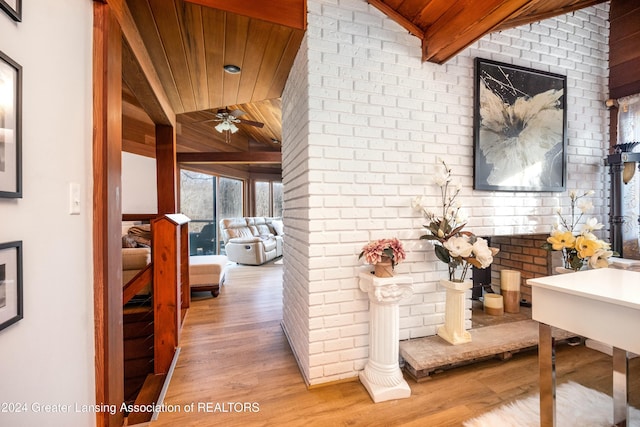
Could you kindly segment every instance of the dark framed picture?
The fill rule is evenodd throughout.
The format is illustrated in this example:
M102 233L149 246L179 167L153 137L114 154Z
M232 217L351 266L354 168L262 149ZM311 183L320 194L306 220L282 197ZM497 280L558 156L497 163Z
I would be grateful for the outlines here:
M4 11L14 20L20 22L22 19L22 0L0 0L0 8Z
M566 76L511 65L483 59L475 58L474 143L474 188L478 190L501 191L561 191L565 189L566 173Z
M4 329L23 318L23 299L22 266L22 242L19 241L0 244L0 330Z
M22 86L22 67L5 54L0 51L0 197L11 198L22 198L21 131L21 108Z

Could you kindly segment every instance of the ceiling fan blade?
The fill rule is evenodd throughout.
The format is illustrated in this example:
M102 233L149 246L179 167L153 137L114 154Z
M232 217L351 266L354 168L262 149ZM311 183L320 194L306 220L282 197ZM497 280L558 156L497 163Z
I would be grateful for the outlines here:
M245 112L237 109L232 111L227 110L227 113L232 116L237 118L238 117L243 115L246 114Z
M260 128L264 127L264 123L242 119L237 119L241 122L240 123L253 126Z

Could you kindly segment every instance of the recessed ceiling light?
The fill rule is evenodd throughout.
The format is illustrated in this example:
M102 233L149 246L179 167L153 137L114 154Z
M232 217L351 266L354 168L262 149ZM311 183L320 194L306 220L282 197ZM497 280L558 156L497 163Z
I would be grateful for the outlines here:
M241 69L239 66L231 64L224 65L224 69L227 73L234 74L240 73Z

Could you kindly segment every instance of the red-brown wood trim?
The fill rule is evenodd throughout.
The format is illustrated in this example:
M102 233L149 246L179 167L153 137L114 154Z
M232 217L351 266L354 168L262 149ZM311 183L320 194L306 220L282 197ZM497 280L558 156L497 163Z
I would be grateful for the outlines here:
M277 164L282 162L282 155L280 151L266 152L199 152L195 153L189 152L177 153L177 159L178 163L190 163L194 164L201 163L216 163L261 164L270 163Z
M185 0L188 2L241 15L246 16L281 25L302 30L306 30L307 20L307 13L306 0L279 0L275 1L253 0L234 1L222 0Z
M424 38L424 32L422 29L406 18L401 14L381 0L368 0L368 3L375 7L404 28L410 33L419 38L422 39Z
M189 274L189 258L190 254L189 245L189 234L188 223L184 223L180 225L180 269L182 301L181 307L182 311L182 319L186 314L186 310L189 309L191 300L191 294Z
M148 264L145 268L138 272L123 288L123 305L126 304L139 292L149 283L153 280L153 275L152 264Z
M176 139L175 128L171 126L160 125L156 125L156 163L157 185L157 192L158 214L168 214L177 212L177 174L176 151Z
M158 216L158 214L123 214L122 216L122 220L125 221L150 221Z
M94 282L95 358L96 403L120 406L124 399L124 387L122 307L121 214L120 210L122 115L122 74L121 63L122 35L118 24L108 4L94 2L93 67L93 121L94 125L93 146L93 248ZM100 427L123 426L123 414L118 410L113 416L107 411L96 411L96 425Z
M155 374L164 374L168 372L178 344L181 319L180 301L181 297L180 287L180 276L179 243L180 235L178 225L165 216L157 219L152 222L154 233L152 241L152 256L154 268L154 370Z

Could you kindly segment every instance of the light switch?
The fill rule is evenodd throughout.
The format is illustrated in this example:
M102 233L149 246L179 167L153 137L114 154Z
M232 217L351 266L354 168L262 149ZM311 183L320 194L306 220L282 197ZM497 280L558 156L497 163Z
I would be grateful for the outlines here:
M69 183L69 215L76 215L80 214L80 183Z

